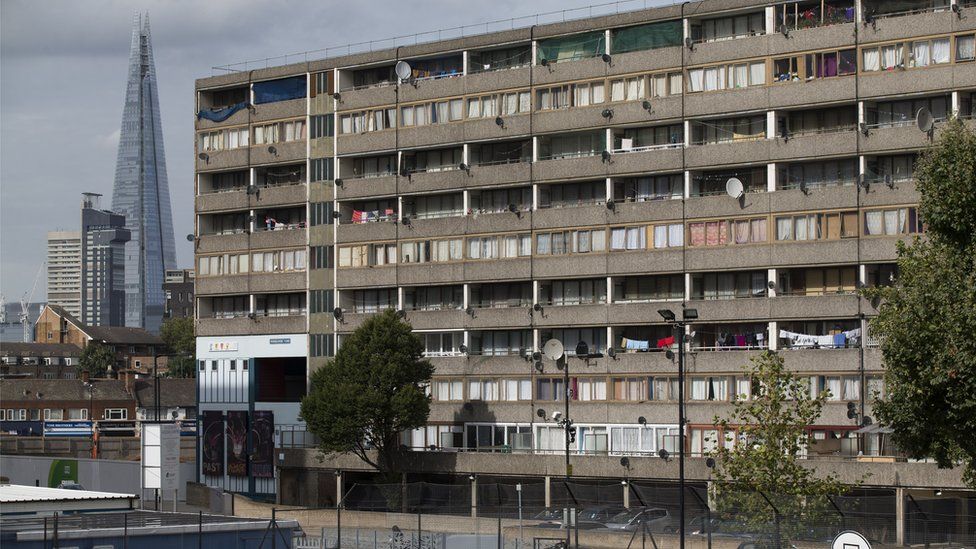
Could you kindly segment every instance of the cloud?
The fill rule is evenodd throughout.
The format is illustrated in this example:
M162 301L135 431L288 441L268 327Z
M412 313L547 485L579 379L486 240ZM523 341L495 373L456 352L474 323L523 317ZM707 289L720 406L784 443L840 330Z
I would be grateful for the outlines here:
M97 145L101 148L112 150L117 150L120 136L120 130L117 129L108 134L100 136L97 140Z

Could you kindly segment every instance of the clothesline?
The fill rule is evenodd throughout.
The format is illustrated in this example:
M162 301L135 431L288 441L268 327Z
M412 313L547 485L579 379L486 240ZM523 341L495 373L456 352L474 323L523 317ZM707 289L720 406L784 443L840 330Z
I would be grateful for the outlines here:
M381 210L362 211L358 210L353 210L352 215L352 223L362 223L381 220L382 219L388 219L394 215L394 211L391 207L386 209L382 210L383 214L381 216Z
M779 330L779 338L789 340L791 346L800 347L846 347L849 340L853 342L859 339L861 334L861 329L858 328L830 335L812 335L797 333L785 330Z

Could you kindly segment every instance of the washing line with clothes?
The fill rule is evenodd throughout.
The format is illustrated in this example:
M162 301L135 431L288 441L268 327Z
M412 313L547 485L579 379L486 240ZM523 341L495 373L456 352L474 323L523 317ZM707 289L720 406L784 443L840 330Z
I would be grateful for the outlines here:
M779 338L787 340L792 347L831 347L840 348L847 347L848 343L855 344L860 340L861 328L854 329L828 335L813 335L797 333L785 330L779 330Z

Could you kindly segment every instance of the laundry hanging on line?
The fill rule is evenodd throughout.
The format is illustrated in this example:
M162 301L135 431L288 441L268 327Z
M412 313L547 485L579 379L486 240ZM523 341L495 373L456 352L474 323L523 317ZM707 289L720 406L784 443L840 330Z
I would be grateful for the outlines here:
M861 332L860 328L859 328L833 334L829 335L813 335L797 333L785 330L779 330L779 338L788 340L791 346L796 347L846 347L849 341L853 343L860 339Z

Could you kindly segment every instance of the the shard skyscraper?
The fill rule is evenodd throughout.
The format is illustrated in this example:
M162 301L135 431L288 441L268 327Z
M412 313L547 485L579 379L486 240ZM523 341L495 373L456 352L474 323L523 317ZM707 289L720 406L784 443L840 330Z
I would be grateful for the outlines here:
M165 298L162 286L165 269L176 267L175 246L155 70L148 15L135 17L132 35L127 86L123 110L113 195L113 210L124 215L132 238L125 246L125 326L140 327L158 333L165 306Z

